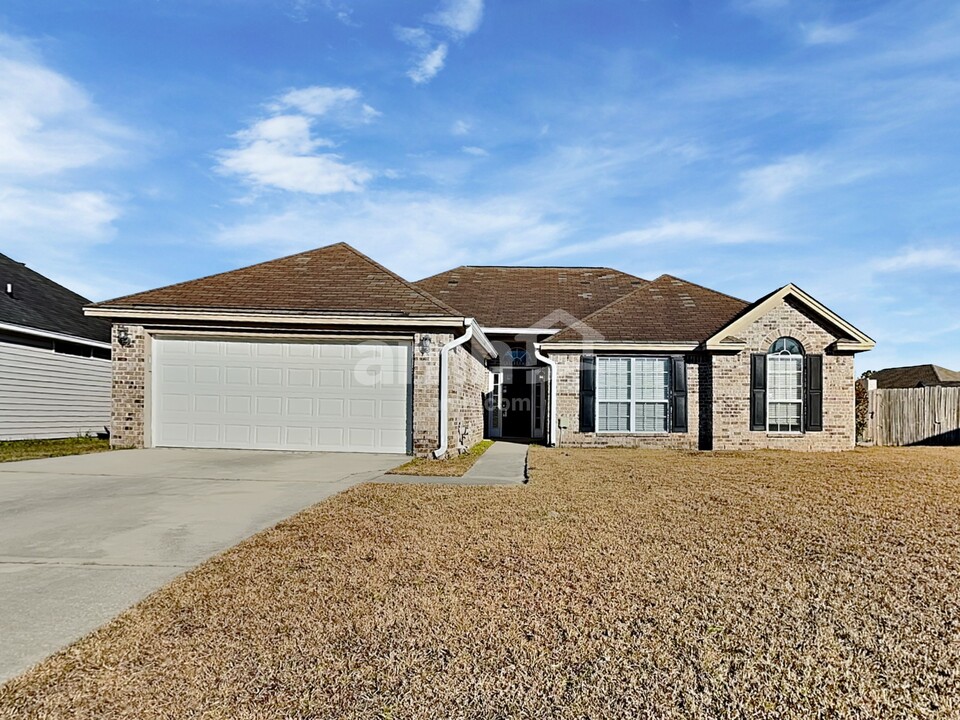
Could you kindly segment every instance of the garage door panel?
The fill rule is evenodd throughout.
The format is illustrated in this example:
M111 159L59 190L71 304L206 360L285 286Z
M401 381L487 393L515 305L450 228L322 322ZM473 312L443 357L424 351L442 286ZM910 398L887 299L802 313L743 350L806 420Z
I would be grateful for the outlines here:
M162 338L154 342L154 445L167 446L343 451L408 452L410 444L410 348L408 343L362 345L326 343L177 339Z

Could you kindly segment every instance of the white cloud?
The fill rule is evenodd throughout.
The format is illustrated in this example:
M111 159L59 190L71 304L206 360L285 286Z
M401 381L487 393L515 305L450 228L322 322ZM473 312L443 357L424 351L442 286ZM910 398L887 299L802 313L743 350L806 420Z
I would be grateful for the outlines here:
M455 121L451 127L451 134L458 136L463 136L469 134L471 127L470 123L464 120L460 119Z
M607 250L631 247L683 242L705 245L733 245L779 241L779 233L769 229L744 223L727 223L710 220L677 220L665 218L645 227L609 235L593 240L569 244L545 254L536 255L537 260L575 255L588 255Z
M548 213L527 200L510 197L476 200L407 193L387 193L374 197L360 196L349 199L291 203L273 213L261 215L222 229L216 240L222 245L253 249L258 257L269 257L340 241L349 242L407 278L422 277L476 257L476 247L483 247L485 262L510 262L525 253L553 248L569 231L563 222L548 218Z
M301 115L281 115L258 122L235 135L239 148L218 152L218 169L221 173L238 175L252 185L318 195L361 190L372 174L361 166L343 162L339 155L317 151L332 146L330 140L312 137L310 119Z
M893 272L911 270L937 270L960 271L960 246L945 246L941 247L915 248L908 248L893 256L873 262L873 268L880 272Z
M77 83L45 66L30 54L26 46L0 35L0 174L9 177L35 177L54 174L95 164L117 155L119 140L129 137L129 133L104 117L85 92Z
M424 55L415 66L410 69L407 74L415 84L422 84L428 82L435 77L444 66L448 50L447 43L441 43L435 48Z
M423 84L433 79L444 67L449 48L448 43L435 39L434 34L422 27L397 27L395 32L398 39L416 49L414 64L407 72L407 76L416 84ZM446 0L445 4L433 13L426 16L422 19L437 29L439 35L444 35L451 40L458 41L475 32L481 23L483 12L483 0Z
M443 7L426 18L427 22L444 28L456 37L464 37L473 33L477 30L482 20L484 5L483 0L447 0Z
M477 157L485 157L489 156L489 152L483 148L475 146L463 146L462 151L467 154Z
M845 43L855 38L857 34L857 28L852 24L829 25L824 23L817 23L817 24L801 26L803 34L804 42L808 45L819 45L840 44Z
M313 136L313 124L317 118L326 118L349 124L352 119L342 113L349 111L366 122L381 114L369 105L361 103L361 93L354 88L313 86L289 91L265 106L274 115L258 121L233 136L237 143L237 148L217 152L217 170L223 174L236 175L255 187L271 188L317 195L360 191L374 174L359 164L345 162L340 155L323 151L336 145L328 139Z
M0 236L5 247L14 246L26 248L38 242L66 237L98 241L106 239L111 231L111 223L119 217L120 213L114 201L104 193L87 191L57 192L42 190L31 190L15 187L0 187Z
M311 86L288 91L266 106L273 114L292 110L314 117L332 116L340 123L369 122L383 114L370 105L361 102L362 94L356 88L346 87Z
M806 155L795 155L773 163L748 170L740 175L740 189L748 199L773 202L780 199L810 180L819 170L819 164Z

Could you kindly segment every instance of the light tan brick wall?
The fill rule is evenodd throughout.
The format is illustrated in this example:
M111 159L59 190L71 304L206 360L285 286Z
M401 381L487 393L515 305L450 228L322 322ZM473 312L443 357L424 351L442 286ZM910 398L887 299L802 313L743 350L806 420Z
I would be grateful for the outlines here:
M474 356L466 346L459 346L450 355L448 398L449 416L448 446L450 452L456 452L459 447L468 448L483 439L485 414L484 395L488 392L490 374L481 360Z
M551 353L550 358L557 362L558 390L557 403L558 415L566 429L559 431L559 444L564 446L587 447L600 447L609 446L684 449L698 449L701 430L699 421L700 413L700 390L703 364L709 365L709 358L692 355L686 355L688 394L688 433L633 434L629 433L579 433L580 413L580 371L581 353Z
M439 446L439 414L440 356L442 347L453 339L453 335L449 333L419 333L414 336L413 356L413 453L418 457L428 457ZM430 347L427 353L422 353L420 348L423 337L429 337Z
M812 451L849 449L855 446L854 387L854 367L852 354L834 354L827 349L838 338L819 323L798 304L788 301L779 305L738 335L748 343L748 348L734 355L714 355L713 362L714 406L713 411L714 450L730 450L768 448ZM823 431L792 435L782 435L750 430L750 357L752 353L766 352L774 341L783 336L793 337L802 344L806 353L823 355Z
M142 326L114 324L112 331L112 406L110 443L113 448L144 448L146 385L146 335ZM120 328L125 328L131 343L126 347L122 346L118 340Z

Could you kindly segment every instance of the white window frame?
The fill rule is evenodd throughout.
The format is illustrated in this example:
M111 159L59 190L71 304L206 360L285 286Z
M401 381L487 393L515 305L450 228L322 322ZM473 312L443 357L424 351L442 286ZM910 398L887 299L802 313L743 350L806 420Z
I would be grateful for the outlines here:
M633 435L665 435L670 433L671 421L671 402L670 397L672 386L672 363L670 357L650 356L598 356L595 375L594 404L595 432L599 434L614 435L628 434ZM655 360L665 364L665 396L663 401L640 400L635 397L636 380L635 363L641 360ZM600 379L601 375L600 364L605 361L627 361L630 381L628 399L614 400L600 400ZM602 404L625 404L629 404L630 408L628 419L629 430L600 430L600 408ZM639 430L635 429L638 405L664 405L664 428L660 430Z
M786 435L802 435L805 429L804 424L805 413L804 402L805 389L804 384L805 362L805 355L802 349L800 354L791 353L784 350L774 353L767 352L765 380L766 384L766 430L767 434ZM771 359L776 358L799 359L799 400L771 400L771 372L772 366ZM772 429L771 424L771 407L776 404L789 404L798 406L799 417L798 430L788 430Z

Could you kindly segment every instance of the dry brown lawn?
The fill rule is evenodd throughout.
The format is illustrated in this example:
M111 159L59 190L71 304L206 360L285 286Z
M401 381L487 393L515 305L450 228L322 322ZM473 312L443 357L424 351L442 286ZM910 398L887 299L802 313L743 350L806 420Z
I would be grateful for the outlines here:
M404 464L388 472L387 474L427 477L462 477L493 444L493 440L483 440L473 446L463 454L456 455L440 460L425 458L415 458Z
M622 450L533 450L530 485L519 488L364 485L320 504L210 561L0 690L0 717L77 718L667 718L875 718L960 716L960 449L914 448L825 455L780 453L708 454Z

